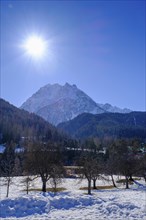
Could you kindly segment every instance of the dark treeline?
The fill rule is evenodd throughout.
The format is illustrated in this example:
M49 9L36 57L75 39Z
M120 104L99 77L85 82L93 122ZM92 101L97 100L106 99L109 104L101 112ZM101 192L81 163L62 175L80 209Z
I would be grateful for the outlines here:
M32 113L28 113L28 112L15 107L2 99L0 99L0 143L4 143L11 142L12 140L17 143L23 138L32 140L42 140L46 141L48 140L59 141L64 138L63 134L60 134L54 126L50 124L40 117Z
M88 113L84 113L78 116L70 121L59 124L58 127L70 135L74 138L84 139L92 137L97 137L104 138L108 136L108 137L113 138L140 138L144 140L146 140L146 112L132 112L130 113L125 114L119 113L110 113L96 114L96 115Z

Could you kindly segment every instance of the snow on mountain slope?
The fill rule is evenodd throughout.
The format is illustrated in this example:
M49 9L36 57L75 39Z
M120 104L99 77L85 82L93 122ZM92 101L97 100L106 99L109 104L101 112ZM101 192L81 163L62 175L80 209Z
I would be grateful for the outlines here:
M72 119L80 114L85 113L89 113L98 114L106 112L121 112L126 113L126 110L122 110L116 107L113 107L109 104L101 105L103 104L98 104L92 100L89 96L79 89L78 89L76 85L71 85L67 83L63 86L62 86L58 84L52 84L54 85L48 84L41 88L27 100L22 104L21 108L26 110L30 112L33 112L42 117L46 120L55 125Z
M116 106L113 106L108 103L104 104L98 104L97 102L97 105L103 109L108 112L117 113L130 113L131 111L131 110L126 108L122 109Z
M105 112L102 108L95 103L91 98L82 91L77 88L76 85L71 85L67 83L63 86L62 86L58 84L51 85L49 84L43 87L31 97L20 107L30 112L33 112L37 114L53 124L57 125L58 123L72 119L78 115L85 112L88 112L96 114L97 113L101 113Z

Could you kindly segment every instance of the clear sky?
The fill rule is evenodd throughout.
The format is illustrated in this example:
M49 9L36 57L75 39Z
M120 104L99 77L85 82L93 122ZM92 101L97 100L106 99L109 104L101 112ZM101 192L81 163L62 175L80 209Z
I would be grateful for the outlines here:
M75 84L95 101L102 104L107 103L123 108L126 107L135 110L145 111L145 107L145 47L145 1L140 0L102 1L42 1L34 1L30 0L24 1L7 1L1 0L1 93L1 97L18 107L29 97L41 87L49 83L58 83L63 85L67 82L71 84ZM48 45L44 56L39 59L35 59L27 54L22 45L27 39L34 35L41 37Z

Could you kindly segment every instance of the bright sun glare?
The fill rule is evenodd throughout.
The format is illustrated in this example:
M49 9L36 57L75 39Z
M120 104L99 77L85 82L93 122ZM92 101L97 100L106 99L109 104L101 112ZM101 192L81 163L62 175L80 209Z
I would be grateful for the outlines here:
M31 37L27 39L24 45L25 48L27 53L33 57L36 58L40 58L44 56L46 48L47 48L46 42L41 38L37 36L31 36Z

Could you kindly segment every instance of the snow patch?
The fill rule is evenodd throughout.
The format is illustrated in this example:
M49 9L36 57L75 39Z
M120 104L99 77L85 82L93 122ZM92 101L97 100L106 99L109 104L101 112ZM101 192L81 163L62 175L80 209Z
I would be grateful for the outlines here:
M1 188L1 199L0 206L1 208L0 219L18 220L49 220L65 220L96 219L106 219L111 220L115 219L120 220L146 220L145 191L145 183L143 179L137 181L126 191L121 184L118 189L100 190L96 190L92 191L92 195L86 195L87 191L78 190L80 189L78 188L87 186L87 181L85 180L80 181L77 179L66 179L61 183L61 187L68 189L63 192L59 192L55 194L51 192L47 192L44 197L43 193L37 192L29 192L29 195L27 195L20 183L24 177L14 177L13 183L10 189L10 198L4 198L6 190L6 186L2 185ZM35 188L41 188L41 183L40 179L35 179L34 182ZM101 180L98 180L97 185L106 185L107 183ZM1 183L4 178L0 178ZM47 187L50 187L49 182Z
M0 213L0 217L4 218L11 217L17 217L17 218L26 216L30 215L39 214L49 213L50 209L50 203L48 199L44 197L36 196L34 197L26 196L24 197L20 197L12 199L5 199L1 201L0 202L1 211Z

